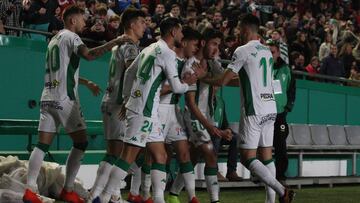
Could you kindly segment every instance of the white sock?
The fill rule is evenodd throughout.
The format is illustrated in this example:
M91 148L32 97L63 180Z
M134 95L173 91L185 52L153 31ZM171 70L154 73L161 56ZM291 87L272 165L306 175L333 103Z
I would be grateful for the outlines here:
M152 169L150 173L151 175L151 179L153 186L153 191L152 189L154 203L165 203L164 197L164 193L166 185L166 168L164 164L153 163L152 165Z
M265 184L266 192L266 198L265 203L275 203L276 196L276 192L270 187L266 185ZM273 177L276 177L276 170L275 165L273 160L272 159L270 163L264 163L265 165L268 169Z
M171 187L170 192L174 194L179 195L184 186L184 179L183 174L182 176L180 172L179 172L176 177Z
M121 183L127 175L128 174L127 171L126 171L119 167L115 165L114 165L111 170L108 182L105 188L101 194L100 196L101 202L109 202L110 199L112 195L120 195L120 191Z
M140 167L134 162L131 166L130 169L132 172L132 177L131 181L130 192L131 194L136 196L139 195L139 190L141 185L142 177L142 172Z
M218 181L217 176L218 175L206 175L205 178L208 194L209 192L211 202L219 201L219 192L220 190Z
M185 163L180 163L180 167L181 175L183 178L186 190L188 194L188 198L190 202L192 198L195 197L195 176L192 164L191 162L187 162Z
M28 167L27 180L27 185L32 191L36 192L38 191L37 184L37 180L42 164L43 160L45 156L45 152L40 149L36 147L33 150L29 159Z
M268 168L263 165L259 160L255 159L249 164L249 165L248 169L258 177L262 182L268 186L269 186L274 190L281 196L283 196L285 191L285 190L284 186L279 183L271 173Z
M111 170L113 166L113 165L105 161L101 161L99 165L99 167L97 171L97 175L93 186L90 192L90 198L91 200L95 198L100 195L104 188L105 188L106 184L108 181Z
M84 155L84 151L76 148L72 147L66 163L66 172L64 188L68 191L73 191L75 179L80 167L82 159Z
M142 172L141 177L141 194L144 200L146 200L151 197L150 190L152 182L151 183L150 166L146 165L143 165L141 171Z

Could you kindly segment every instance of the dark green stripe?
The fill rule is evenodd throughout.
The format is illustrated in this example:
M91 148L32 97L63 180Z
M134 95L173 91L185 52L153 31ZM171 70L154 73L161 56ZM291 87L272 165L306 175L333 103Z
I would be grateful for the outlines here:
M171 172L170 168L170 164L166 164L166 173L170 174L169 173Z
M125 72L125 69L121 77L118 91L117 100L116 99L117 104L122 104L123 102L122 92L123 90L123 84Z
M150 174L150 172L151 166L147 165L148 164L143 164L142 169L141 167L142 172L146 174Z
M143 153L141 153L138 157L135 162L136 164L139 168L143 166L145 159L145 157Z
M147 117L151 117L153 106L155 94L158 89L160 85L165 79L166 78L164 72L161 72L158 76L153 83L149 93L147 99L143 112L143 115Z
M251 163L252 162L257 159L255 158L255 156L254 158L251 158L245 161L245 164L244 164L246 168L249 168L249 166Z
M114 164L117 159L116 156L112 155L106 154L102 160L103 161L107 162L112 165Z
M71 101L76 99L75 96L74 88L76 83L75 79L75 75L77 68L78 70L80 59L76 54L72 54L70 58L69 65L68 63L67 76L67 93Z
M273 162L275 160L271 159L268 159L270 160L265 160L261 162L265 165L267 165Z
M210 176L217 175L218 170L215 166L215 168L209 167L205 167L204 171L204 175L206 176Z
M120 168L125 171L128 171L130 167L130 164L124 160L120 159L119 159L115 161L114 165Z
M151 167L151 170L158 170L164 172L166 172L166 165L164 164L157 163L153 163Z
M183 173L194 172L194 168L191 162L189 161L190 162L180 163L180 172Z
M38 148L44 152L45 153L49 151L49 149L50 145L38 142L36 146Z
M181 60L177 59L177 65L178 75L180 76L182 72L184 65L185 65L185 61L183 60ZM170 104L178 104L179 100L181 96L181 94L175 94L173 93L171 98L170 100Z
M239 71L240 83L241 81L242 91L244 96L244 100L245 112L247 116L251 115L255 115L255 111L254 109L252 95L251 84L248 76L245 69L243 68Z

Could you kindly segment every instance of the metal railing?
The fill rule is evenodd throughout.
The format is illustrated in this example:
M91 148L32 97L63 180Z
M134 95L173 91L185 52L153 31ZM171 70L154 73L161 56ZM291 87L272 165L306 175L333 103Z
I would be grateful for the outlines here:
M21 27L17 27L7 26L4 25L5 30L9 29L7 30L19 31L21 38L23 35L23 33L30 33L43 35L49 37L55 36L53 35L55 34L48 32L42 31L30 29ZM92 39L81 37L82 41L91 43L95 43L100 45L104 44L104 42L98 41L96 41Z
M316 79L331 81L335 82L336 83L350 84L355 84L360 86L360 80L351 80L346 78L340 77L336 77L327 75L319 74L315 74L302 71L292 70L293 75L299 76L305 79L308 77ZM53 33L36 30L19 27L5 26L3 27L6 29L18 31L21 33L24 32L44 35L50 37L54 36L54 34ZM85 42L96 43L100 45L104 43L87 38L80 38ZM223 64L228 64L232 61L224 59L220 59L219 62Z

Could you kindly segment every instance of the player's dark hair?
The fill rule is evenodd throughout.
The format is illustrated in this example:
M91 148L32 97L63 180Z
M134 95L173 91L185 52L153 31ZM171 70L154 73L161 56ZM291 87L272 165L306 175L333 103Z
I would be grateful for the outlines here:
M202 38L201 33L196 30L195 30L188 26L184 26L182 30L183 36L184 36L182 40L188 41L193 40L201 40Z
M125 30L129 29L132 23L138 19L138 17L142 17L145 18L146 16L146 14L142 11L138 9L132 8L128 8L122 13L121 18L120 24L121 24L124 29Z
M176 28L181 26L181 23L179 19L177 18L169 17L162 20L159 27L160 27L160 33L162 37L166 36L170 33L173 28Z
M63 15L63 19L65 23L68 19L70 17L73 15L82 14L86 13L85 12L84 10L76 5L72 5L70 6L69 6L64 10Z
M240 23L240 27L246 27L250 28L253 32L258 32L260 24L260 20L255 16L251 14L247 14L241 19Z
M211 28L206 28L202 31L201 35L202 33L202 39L206 41L207 42L211 40L211 39L220 38L222 41L223 37L223 33L218 30Z

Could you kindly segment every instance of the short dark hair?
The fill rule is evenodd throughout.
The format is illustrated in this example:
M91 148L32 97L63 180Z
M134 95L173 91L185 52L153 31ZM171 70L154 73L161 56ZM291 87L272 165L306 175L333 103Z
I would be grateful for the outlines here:
M202 34L202 39L206 41L207 42L211 40L211 39L220 38L222 41L223 37L223 33L218 30L211 28L208 27L204 29L201 34Z
M260 20L255 16L251 14L247 14L241 19L240 24L240 26L243 27L248 27L255 32L258 32L260 24Z
M195 30L188 26L184 26L182 30L183 36L184 36L182 40L189 40L187 41L192 40L201 40L201 37L202 39L201 33L196 30Z
M63 18L64 22L68 20L68 18L72 16L72 15L83 14L86 12L83 9L76 5L70 5L72 6L68 6L64 11L63 14Z
M133 23L138 17L142 17L145 18L146 16L146 14L142 11L138 9L132 8L128 8L123 12L121 16L121 20L120 22L122 26L125 30L130 28L132 22Z
M181 25L181 23L179 19L177 18L171 17L170 17L163 19L161 22L159 28L160 26L160 32L161 36L165 36L169 34L172 29L176 27L180 27Z

